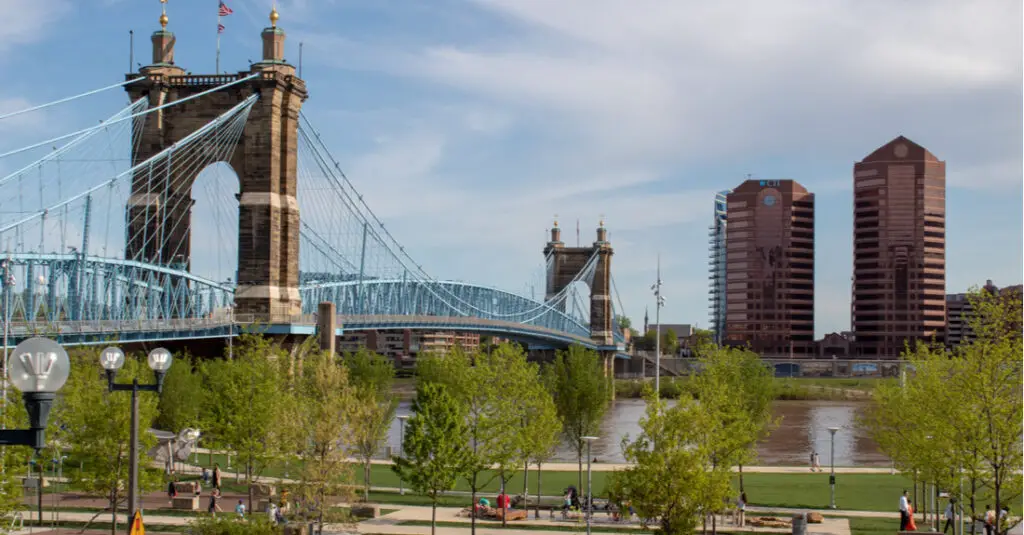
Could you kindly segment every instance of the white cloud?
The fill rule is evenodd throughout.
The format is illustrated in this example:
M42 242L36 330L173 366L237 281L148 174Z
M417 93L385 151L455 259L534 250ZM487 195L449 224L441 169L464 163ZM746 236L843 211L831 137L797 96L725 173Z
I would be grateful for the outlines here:
M418 49L405 37L397 47L387 38L341 38L325 32L306 39L312 48L333 53L319 59L345 69L382 73L457 91L444 98L478 103L494 121L482 121L474 115L430 121L426 138L399 122L390 127L404 134L350 165L399 236L421 243L417 254L434 259L443 274L483 281L517 280L536 264L551 217L560 213L565 235L574 240L576 216L583 216L583 242L592 239L594 221L604 212L617 250L614 271L635 320L653 274L653 258L660 250L673 303L665 312L683 322L706 319L706 224L712 191L734 185L742 175L721 176L721 169L734 166L740 174L766 160L824 196L848 196L852 163L902 132L948 161L951 188L994 189L1021 182L1021 4L1012 0L909 2L786 2L676 3L657 0L471 0L493 29L483 38L470 32L422 38ZM817 305L818 332L847 329L849 318L846 272L824 276ZM413 130L421 133L423 104L412 104L404 113L419 117ZM830 270L845 269L845 262L827 261ZM819 235L826 252L834 240ZM477 140L475 129L490 137Z
M5 0L0 7L3 11L5 19L4 24L0 25L0 53L5 53L21 45L39 41L49 34L46 30L53 27L52 23L58 19L67 12L69 6L65 0L52 0L44 2L40 2L29 0Z

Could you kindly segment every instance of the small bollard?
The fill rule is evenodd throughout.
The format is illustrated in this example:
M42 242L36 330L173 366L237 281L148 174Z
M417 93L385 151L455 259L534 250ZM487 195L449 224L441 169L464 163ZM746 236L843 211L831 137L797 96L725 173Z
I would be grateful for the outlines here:
M807 531L807 520L805 514L797 514L792 517L792 535L806 535Z

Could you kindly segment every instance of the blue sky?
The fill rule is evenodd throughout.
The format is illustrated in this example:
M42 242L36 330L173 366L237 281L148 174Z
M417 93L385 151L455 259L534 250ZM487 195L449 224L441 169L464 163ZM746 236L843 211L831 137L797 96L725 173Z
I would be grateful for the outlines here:
M356 186L398 239L436 277L479 282L522 292L541 266L546 231L556 213L571 244L577 218L586 242L603 213L616 251L612 270L628 315L641 322L660 251L667 299L664 322L707 324L707 233L714 191L738 185L746 177L796 179L817 195L816 334L848 329L852 236L852 164L900 133L947 161L947 291L961 291L992 278L999 286L1022 282L1022 71L1021 2L1013 0L912 2L907 0L671 2L663 0L281 0L279 25L288 33L287 58L297 64L299 41L304 43L303 74L312 95L304 108ZM136 60L146 65L160 8L158 0L1 0L7 22L0 28L0 114L121 81L128 66L128 29L136 30ZM85 105L60 107L0 123L0 147L9 148L92 124L123 106L127 98L116 90L89 99ZM177 34L176 63L197 74L214 71L217 0L168 0L169 28ZM271 0L233 0L222 39L222 67L242 71L260 55L259 31L266 25Z

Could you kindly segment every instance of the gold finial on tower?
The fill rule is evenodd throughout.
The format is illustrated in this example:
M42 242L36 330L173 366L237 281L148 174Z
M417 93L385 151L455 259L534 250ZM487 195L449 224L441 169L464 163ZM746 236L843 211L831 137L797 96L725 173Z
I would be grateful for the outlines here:
M603 228L605 226L604 221L605 217L604 214L601 214L600 216L599 223L599 227Z
M554 216L554 222L553 226L556 228L558 228L559 224L558 223L558 216L556 213Z
M162 29L166 29L169 20L166 13L166 6L167 0L160 0L162 7L162 13L159 19Z
M272 10L269 17L272 27L276 27L276 24L279 18L279 14L276 9L276 3L275 1L272 7Z

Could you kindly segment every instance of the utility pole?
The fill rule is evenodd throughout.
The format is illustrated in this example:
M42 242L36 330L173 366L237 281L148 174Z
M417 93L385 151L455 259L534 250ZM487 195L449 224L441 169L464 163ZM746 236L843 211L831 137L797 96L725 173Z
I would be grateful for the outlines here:
M655 388L656 396L660 397L660 353L661 347L660 332L660 309L664 306L665 300L661 293L662 281L660 274L660 252L657 258L657 269L656 273L657 279L655 284L651 288L656 299L656 348L655 363L656 367L655 374Z

